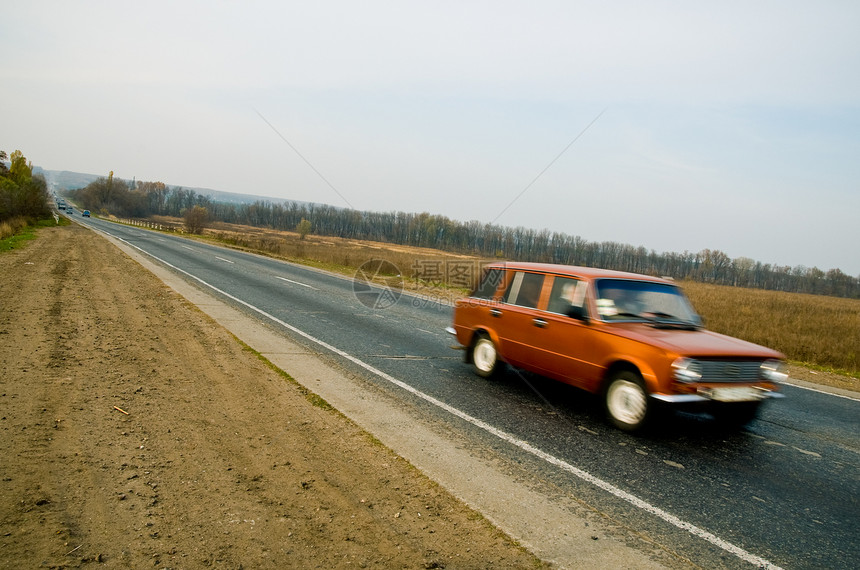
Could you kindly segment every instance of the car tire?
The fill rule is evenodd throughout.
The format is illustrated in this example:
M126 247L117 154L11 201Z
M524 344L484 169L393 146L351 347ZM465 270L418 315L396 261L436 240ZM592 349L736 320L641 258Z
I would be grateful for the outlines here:
M499 360L498 351L492 340L484 332L477 335L470 352L470 359L476 374L484 378L490 378L497 374L502 365Z
M642 429L650 418L652 407L642 379L637 373L630 371L622 371L613 375L606 387L604 402L607 416L612 424L623 431L634 432Z

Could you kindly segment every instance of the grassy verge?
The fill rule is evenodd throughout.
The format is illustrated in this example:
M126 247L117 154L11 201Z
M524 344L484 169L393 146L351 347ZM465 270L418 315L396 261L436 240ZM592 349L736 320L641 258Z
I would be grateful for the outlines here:
M0 252L4 252L19 249L28 241L35 238L38 228L62 226L70 224L68 219L61 217L58 222L51 218L40 220L34 222L26 220L22 218L15 218L0 222Z

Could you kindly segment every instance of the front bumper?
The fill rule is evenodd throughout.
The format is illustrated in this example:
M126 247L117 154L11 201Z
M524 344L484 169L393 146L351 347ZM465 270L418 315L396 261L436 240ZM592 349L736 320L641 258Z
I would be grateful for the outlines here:
M650 394L651 398L671 404L687 404L720 401L703 393L701 394ZM769 399L780 399L785 397L783 393L767 390L761 390L755 399L741 401L761 401Z

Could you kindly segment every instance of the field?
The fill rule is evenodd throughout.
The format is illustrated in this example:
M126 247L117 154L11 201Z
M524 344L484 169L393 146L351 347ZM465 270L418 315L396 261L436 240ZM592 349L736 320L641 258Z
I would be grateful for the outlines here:
M840 387L860 389L860 300L721 286L687 281L682 285L709 329L777 349L786 354L793 363L830 375ZM466 282L477 277L483 259L435 250L323 236L308 235L302 240L297 233L223 224L214 224L200 237L224 244L352 275L362 264L374 259L384 259L401 270L404 288L414 293L452 301L467 292L473 283ZM155 221L165 226L181 228L181 220L163 218Z

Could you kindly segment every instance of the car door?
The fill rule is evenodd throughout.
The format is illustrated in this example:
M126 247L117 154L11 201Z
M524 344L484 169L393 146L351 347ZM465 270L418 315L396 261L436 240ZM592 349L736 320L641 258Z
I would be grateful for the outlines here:
M587 282L569 276L554 276L544 285L548 290L546 309L533 325L539 330L533 335L534 341L540 345L540 367L543 374L558 380L591 390L595 389L595 383L599 381L602 370L594 361L596 342L596 335L600 334L587 319ZM573 306L577 311L570 311Z
M490 314L493 319L493 327L497 333L500 345L499 349L503 359L511 365L538 372L540 359L539 339L534 336L540 332L536 322L540 315L537 309L543 293L545 278L545 274L517 270L509 280L500 303L490 309Z

